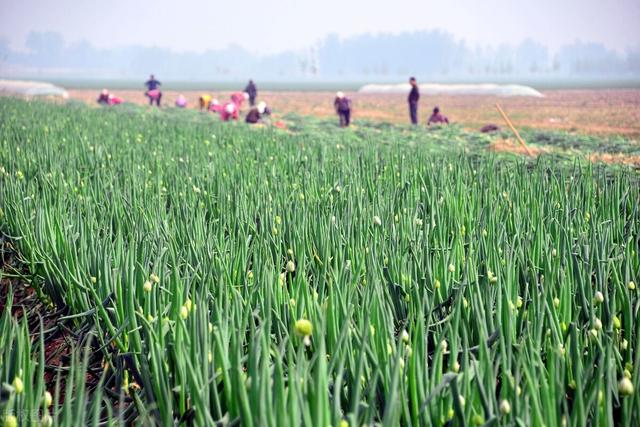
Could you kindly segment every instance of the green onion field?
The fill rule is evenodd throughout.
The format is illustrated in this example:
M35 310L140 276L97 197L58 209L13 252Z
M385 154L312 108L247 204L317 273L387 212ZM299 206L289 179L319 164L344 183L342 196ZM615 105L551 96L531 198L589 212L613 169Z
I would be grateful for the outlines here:
M5 425L320 426L640 426L640 174L633 168L589 163L581 156L542 155L535 159L484 150L489 137L453 127L433 130L362 123L355 129L339 129L334 122L292 117L290 131L221 123L195 111L156 110L134 107L102 109L0 98L0 239L4 261L0 277L0 419Z

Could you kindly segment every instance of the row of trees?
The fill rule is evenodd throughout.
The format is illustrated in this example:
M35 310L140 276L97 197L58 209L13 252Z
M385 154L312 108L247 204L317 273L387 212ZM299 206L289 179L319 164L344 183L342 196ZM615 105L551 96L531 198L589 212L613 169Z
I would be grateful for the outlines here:
M471 47L462 41L456 41L449 33L434 31L387 35L365 35L341 41L337 36L329 36L319 48L319 68L321 74L339 75L343 74L406 75L409 70L417 70L426 75L472 76L483 75L530 75L553 74L569 75L628 74L640 75L640 44L621 55L599 43L577 42L564 46L552 56L547 47L533 40L526 40L516 45L501 45L497 47Z
M343 40L332 34L317 45L302 52L286 52L267 56L255 55L238 46L198 53L186 52L174 52L167 49L135 46L111 49L99 49L86 42L67 44L59 34L48 32L33 32L27 38L27 52L14 52L6 42L0 41L0 74L6 74L8 70L22 70L27 73L57 74L70 76L92 74L98 77L138 77L152 70L166 78L194 79L205 78L231 78L250 75L264 79L293 78L307 77L368 79L405 77L409 74L418 74L424 77L457 77L527 75L623 75L640 76L640 45L621 54L611 50L600 44L577 42L564 46L553 56L545 46L530 39L516 45L503 45L496 47L470 47L465 42L456 40L451 34L440 31L423 31L401 34L363 35Z

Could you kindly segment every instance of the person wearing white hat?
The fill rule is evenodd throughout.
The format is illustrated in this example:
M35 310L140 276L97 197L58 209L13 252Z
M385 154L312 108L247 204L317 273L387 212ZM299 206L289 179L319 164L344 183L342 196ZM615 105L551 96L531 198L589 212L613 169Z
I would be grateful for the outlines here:
M110 106L117 105L123 103L123 99L116 96L112 94L105 88L101 92L97 101L100 105L106 105Z
M208 104L208 111L216 113L219 113L222 109L223 107L218 100L219 99L214 98L213 97Z
M102 105L108 105L109 101L109 92L106 88L101 91L101 92L98 99L97 100L98 103Z
M266 118L271 115L271 110L265 102L261 100L257 106L251 107L245 119L246 123L253 124L264 123Z
M239 114L239 109L236 104L232 102L227 102L220 110L220 119L223 121L238 120Z
M340 127L347 127L350 125L351 117L351 101L343 92L339 91L336 93L336 97L334 101L334 107L336 112L339 116L340 122Z

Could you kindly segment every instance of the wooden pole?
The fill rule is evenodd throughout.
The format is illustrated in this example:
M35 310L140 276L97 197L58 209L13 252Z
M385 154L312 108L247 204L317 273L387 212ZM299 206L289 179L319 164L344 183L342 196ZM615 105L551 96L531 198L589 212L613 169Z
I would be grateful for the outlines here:
M514 134L516 138L519 142L524 148L529 156L533 156L533 154L528 147L524 141L521 137L519 133L510 120L504 111L498 103L495 104L495 105L497 109L511 130Z

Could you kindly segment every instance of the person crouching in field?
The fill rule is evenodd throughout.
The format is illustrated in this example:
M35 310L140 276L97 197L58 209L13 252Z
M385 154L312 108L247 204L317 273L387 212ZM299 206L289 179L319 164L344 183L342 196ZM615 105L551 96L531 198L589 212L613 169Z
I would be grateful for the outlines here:
M209 112L218 113L224 108L224 106L220 104L218 100L214 97L209 103L208 110Z
M121 104L123 101L122 99L117 97L112 94L111 95L107 89L103 89L97 100L97 102L101 105L110 105L108 106Z
M440 109L436 106L433 110L433 112L428 121L428 125L435 124L449 124L449 121L447 117L440 113Z
M245 119L246 123L252 124L265 123L267 122L267 117L271 115L271 110L266 103L262 101L256 106L251 107L251 108L247 114Z
M98 104L104 105L108 105L109 101L109 93L107 89L103 89L100 94L98 99L97 100Z
M246 92L236 92L231 95L231 98L232 102L238 106L238 109L242 104L243 102L250 99L250 95Z
M145 94L149 99L149 105L153 105L154 101L158 107L160 107L162 93L159 88L162 84L157 80L156 80L153 74L152 74L147 82L144 83L147 88L147 92L146 90Z
M186 108L187 104L187 101L185 97L181 94L176 98L175 104L177 108Z
M220 109L220 119L226 122L232 120L237 121L239 117L239 109L237 105L232 102L228 102L230 103L225 104L223 108Z
M199 98L199 106L201 111L204 110L209 110L210 105L212 98L212 96L208 94L201 94Z
M222 121L238 120L239 116L240 108L243 102L249 98L247 92L238 92L231 95L231 102L226 103L223 107L219 109L220 117Z
M351 113L351 100L345 96L343 92L337 92L336 97L334 101L334 107L336 112L339 116L340 122L340 127L347 127L350 125Z

